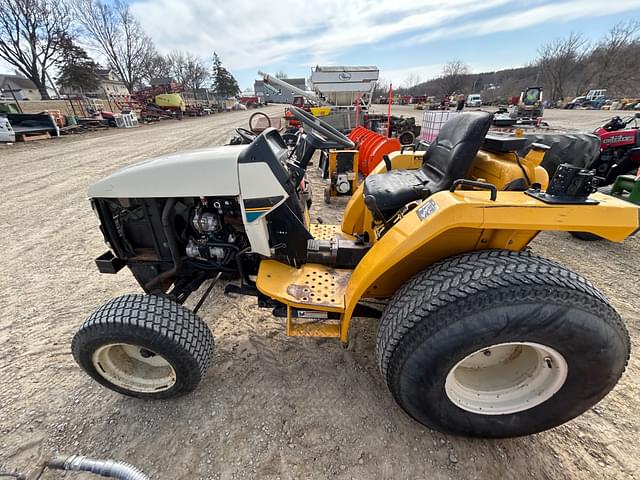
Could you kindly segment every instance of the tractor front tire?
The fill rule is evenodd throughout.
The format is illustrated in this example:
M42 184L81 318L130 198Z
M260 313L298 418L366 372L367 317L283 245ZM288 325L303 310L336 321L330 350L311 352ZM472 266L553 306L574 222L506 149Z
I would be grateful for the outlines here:
M380 370L394 398L407 413L424 425L448 433L488 438L512 437L535 433L557 426L581 414L599 401L614 387L624 371L629 357L630 343L628 333L619 316L603 295L581 276L549 260L524 252L488 250L463 254L440 261L415 276L398 290L383 313L378 332L376 351Z
M74 337L72 343L73 356L82 369L101 384L117 392L134 397L150 399L164 399L179 396L194 390L206 373L210 364L214 342L210 329L197 315L171 299L153 295L132 294L114 298L97 309L84 323Z

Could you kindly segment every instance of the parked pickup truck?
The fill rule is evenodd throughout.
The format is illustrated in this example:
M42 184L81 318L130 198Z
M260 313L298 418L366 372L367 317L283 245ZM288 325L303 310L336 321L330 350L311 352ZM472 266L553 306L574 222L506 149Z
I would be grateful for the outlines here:
M4 116L0 116L0 142L15 142L15 133L8 119Z
M472 107L479 107L482 105L482 101L481 96L480 94L469 94L467 98L467 106Z

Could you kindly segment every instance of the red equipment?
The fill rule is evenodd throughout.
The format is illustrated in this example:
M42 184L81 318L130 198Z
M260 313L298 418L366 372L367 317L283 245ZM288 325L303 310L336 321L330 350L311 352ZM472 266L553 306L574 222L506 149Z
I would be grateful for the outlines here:
M302 109L309 112L311 111L311 105L303 96L299 95L300 96L294 96L292 104L294 106ZM290 113L289 108L285 108L284 118L288 127L295 128L301 128L301 123Z
M239 98L239 103L244 105L248 108L258 108L260 102L258 96L244 96Z
M640 166L640 130L637 125L637 119L640 118L640 112L635 115L623 118L616 116L594 131L601 141L601 152L599 158L589 167L596 170L596 174L605 179L600 185L606 185L614 182L618 175L623 175L635 170ZM629 126L632 122L636 123L633 127Z
M390 138L372 131L364 127L355 127L348 136L357 146L359 153L359 172L365 176L369 175L373 170L382 160L384 155L401 149L400 141L396 138Z

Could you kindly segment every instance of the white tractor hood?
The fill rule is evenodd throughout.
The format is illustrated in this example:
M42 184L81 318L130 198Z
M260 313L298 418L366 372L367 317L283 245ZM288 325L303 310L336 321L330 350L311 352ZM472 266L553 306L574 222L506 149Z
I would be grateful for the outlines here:
M140 162L120 170L92 185L88 191L89 198L143 198L166 197L227 196L239 196L238 163L238 156L247 145L221 146L163 156Z

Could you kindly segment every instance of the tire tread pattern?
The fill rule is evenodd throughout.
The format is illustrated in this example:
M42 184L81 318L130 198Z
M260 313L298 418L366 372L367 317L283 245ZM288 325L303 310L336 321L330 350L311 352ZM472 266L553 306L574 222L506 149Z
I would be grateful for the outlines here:
M528 251L518 252L503 250L483 250L458 255L437 262L412 277L393 296L382 315L376 341L376 354L380 371L393 392L391 368L396 350L411 350L410 344L440 329L453 318L464 315L464 309L475 303L475 307L482 308L483 294L492 290L492 300L499 294L505 303L525 302L529 299L540 300L541 293L551 301L562 301L571 296L580 301L584 309L596 313L605 321L612 323L616 330L623 333L628 352L630 348L629 336L622 320L603 294L582 276L549 259L537 256ZM446 308L449 315L433 315ZM429 321L427 317L438 317L438 322ZM457 303L463 311L456 311Z
M181 347L191 355L198 365L201 379L205 376L210 365L214 344L213 336L208 326L194 313L185 307L168 298L155 295L133 294L128 294L111 299L91 314L81 327L72 342L72 351L76 352L76 344L83 335L103 327L116 326L123 328L135 327L148 331L151 335L155 334Z

